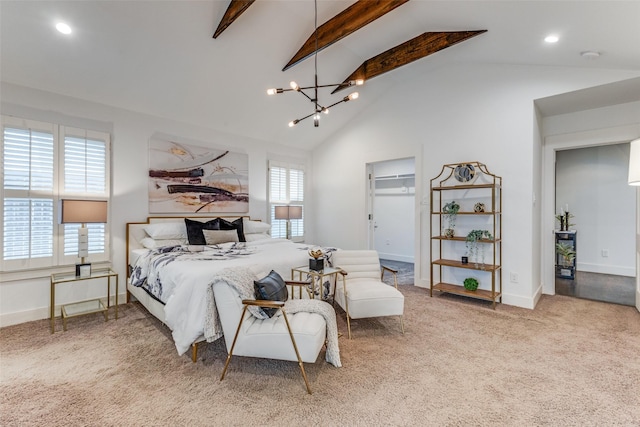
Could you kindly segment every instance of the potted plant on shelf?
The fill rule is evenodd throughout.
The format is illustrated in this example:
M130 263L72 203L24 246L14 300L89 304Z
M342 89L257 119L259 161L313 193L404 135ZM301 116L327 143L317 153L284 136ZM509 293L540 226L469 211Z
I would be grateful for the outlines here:
M466 240L466 246L468 250L468 254L471 259L474 260L476 267L478 267L478 254L481 258L481 264L484 265L484 249L481 245L480 248L478 244L482 239L493 239L492 234L487 230L473 230L468 233Z
M477 290L479 283L477 279L470 277L465 279L464 280L463 285L466 290L473 291Z
M444 217L447 222L448 228L444 229L444 236L448 238L454 237L455 233L455 225L460 206L456 201L451 201L446 204L443 208Z
M576 256L576 252L572 245L565 243L556 243L556 250L557 254L561 256L561 265L564 267L573 267L573 263Z

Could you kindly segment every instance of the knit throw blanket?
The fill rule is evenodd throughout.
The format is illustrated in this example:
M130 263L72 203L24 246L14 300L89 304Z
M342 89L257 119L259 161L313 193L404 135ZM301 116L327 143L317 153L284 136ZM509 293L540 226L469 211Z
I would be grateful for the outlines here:
M254 288L254 280L259 280L252 271L245 267L235 267L222 270L214 277L207 289L207 311L205 321L204 334L207 341L211 342L221 337L223 333L215 303L215 299L213 291L213 285L219 282L225 282L237 292L241 299L255 299ZM308 312L320 314L325 319L327 331L327 340L326 361L336 367L341 367L338 340L337 324L335 311L331 305L324 301L318 300L305 300L300 299L287 301L283 309L290 314L301 312ZM248 306L249 313L259 319L265 319L269 317L258 306ZM282 316L282 311L277 312L276 316Z

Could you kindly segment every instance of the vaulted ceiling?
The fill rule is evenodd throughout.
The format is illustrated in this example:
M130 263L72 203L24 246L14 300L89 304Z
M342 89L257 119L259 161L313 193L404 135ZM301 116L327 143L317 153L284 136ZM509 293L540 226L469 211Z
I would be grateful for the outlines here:
M133 1L4 1L0 2L1 80L13 83L204 126L244 136L308 148L342 128L396 85L427 78L438 68L459 64L488 63L640 70L640 1L447 1L410 0L325 48L318 55L319 84L340 83L371 59L425 33L488 30L482 34L378 76L359 88L359 100L336 108L317 129L305 121L291 130L286 123L307 113L313 106L305 99L292 95L266 96L266 88L286 86L291 79L303 85L313 85L313 61L308 59L281 71L314 31L314 5L312 0L256 0L215 38L211 38L230 4L229 0ZM318 22L319 26L353 5L354 1L318 0ZM60 35L53 27L58 20L67 21L74 30L71 36ZM345 96L344 91L331 96L329 91L320 93L327 105ZM560 42L547 46L542 39L551 32L560 35ZM595 61L584 58L579 53L592 50L602 53Z

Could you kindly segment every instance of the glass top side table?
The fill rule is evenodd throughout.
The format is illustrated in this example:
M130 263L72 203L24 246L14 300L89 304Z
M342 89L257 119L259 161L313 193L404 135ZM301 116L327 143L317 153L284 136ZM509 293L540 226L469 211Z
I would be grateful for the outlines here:
M63 330L66 330L66 318L73 317L92 313L103 312L106 322L108 319L108 311L111 306L110 302L111 298L111 279L115 277L115 306L114 304L115 319L118 319L118 274L109 268L92 270L90 275L86 277L77 277L74 272L68 272L51 274L50 283L50 325L52 335L55 331L55 291L56 285L63 283L76 282L81 282L87 280L106 279L107 285L106 307L100 298L66 304L62 305L61 310L61 316L63 320Z

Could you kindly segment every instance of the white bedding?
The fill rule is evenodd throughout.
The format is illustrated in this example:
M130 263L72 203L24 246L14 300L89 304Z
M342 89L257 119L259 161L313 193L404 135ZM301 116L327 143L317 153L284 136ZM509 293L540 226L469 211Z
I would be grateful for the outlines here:
M165 322L171 330L179 354L185 353L193 342L203 334L206 314L206 290L215 274L224 268L235 266L247 266L259 277L263 277L273 269L287 281L291 276L291 268L306 265L309 257L307 245L293 243L284 239L266 239L246 243L248 255L224 260L197 260L198 255L181 257L172 262L168 263L158 270L158 277L163 285L160 300L165 303ZM138 256L137 266L148 272L151 265L140 266L141 263L149 263L153 257ZM198 254L207 257L207 248ZM217 246L225 248L233 244L228 243Z

